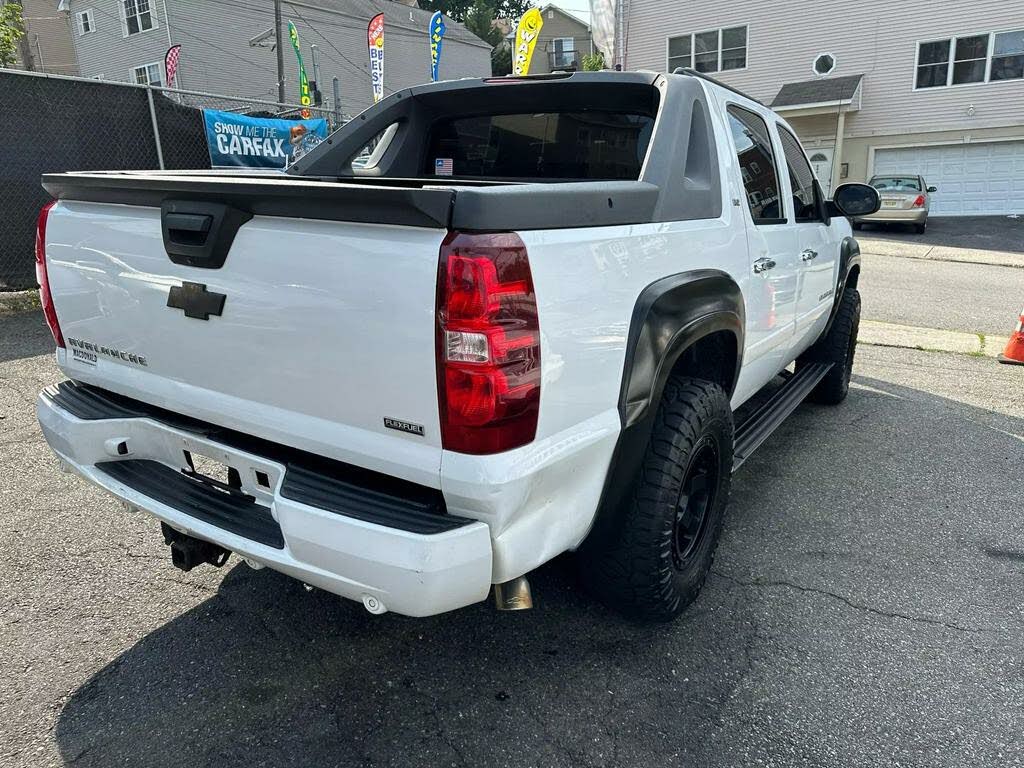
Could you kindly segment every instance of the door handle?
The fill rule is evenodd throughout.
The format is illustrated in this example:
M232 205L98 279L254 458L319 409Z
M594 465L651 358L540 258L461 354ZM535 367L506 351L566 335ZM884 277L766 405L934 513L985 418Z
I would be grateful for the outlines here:
M801 254L801 258L803 261L808 262L814 259L818 256L817 252L811 249L805 249Z
M776 263L772 258L763 257L753 261L753 270L755 274L760 274L775 267Z

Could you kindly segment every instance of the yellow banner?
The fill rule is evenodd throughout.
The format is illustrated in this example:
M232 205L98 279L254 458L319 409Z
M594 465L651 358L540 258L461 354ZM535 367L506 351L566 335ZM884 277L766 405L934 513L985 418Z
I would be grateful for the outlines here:
M536 8L531 8L521 17L516 33L513 63L513 74L519 76L528 74L534 50L543 22L540 10Z

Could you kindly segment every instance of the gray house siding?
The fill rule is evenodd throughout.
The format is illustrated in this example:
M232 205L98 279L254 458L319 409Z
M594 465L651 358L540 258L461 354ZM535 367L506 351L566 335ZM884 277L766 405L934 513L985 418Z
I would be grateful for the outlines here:
M866 0L860 3L787 2L766 4L740 0L725 4L708 0L631 0L627 68L663 71L667 68L667 40L673 35L747 25L747 68L714 75L769 104L783 84L813 78L812 62L819 53L833 53L838 61L834 75L864 74L861 109L846 116L846 136L862 137L948 130L974 130L1024 125L1024 79L921 90L914 89L917 42L998 31L1024 28L1024 3L1003 0L941 1L926 3L894 3L887 0Z
M589 27L580 20L554 6L546 6L542 9L543 25L536 46L529 74L546 74L552 71L552 55L555 51L555 40L561 38L572 38L574 43L576 68L582 70L582 58L591 52L591 47Z
M269 48L250 47L247 41L273 26L273 4L259 0L165 0L169 20L163 16L164 3L151 0L150 5L159 25L155 29L124 37L118 0L71 0L71 13L92 7L96 20L96 31L75 39L82 76L128 81L132 68L159 61L162 70L163 57L170 43L182 45L177 86L182 88L256 99L277 100L276 53ZM385 94L429 80L429 49L426 29L431 13L397 3L350 0L323 2L320 7L300 2L283 2L284 25L291 19L297 28L308 76L313 79L311 44L319 45L323 94L330 99L332 77L340 78L342 111L354 115L372 103L365 30L370 17L382 10L385 14ZM487 75L490 71L490 46L449 19L440 66L442 79ZM298 102L297 60L286 37L284 42L285 90L288 102Z

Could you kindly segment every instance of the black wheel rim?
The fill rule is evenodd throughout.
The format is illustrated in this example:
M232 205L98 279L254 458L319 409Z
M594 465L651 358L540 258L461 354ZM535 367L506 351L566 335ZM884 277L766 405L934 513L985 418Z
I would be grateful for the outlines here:
M686 568L693 560L707 534L717 491L719 476L719 457L717 447L712 439L704 438L695 446L680 489L679 499L676 505L672 544L672 556L675 567L680 570Z

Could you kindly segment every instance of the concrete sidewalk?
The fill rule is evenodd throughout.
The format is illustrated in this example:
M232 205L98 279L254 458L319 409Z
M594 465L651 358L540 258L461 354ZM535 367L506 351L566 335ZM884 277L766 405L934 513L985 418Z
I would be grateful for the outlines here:
M960 247L927 243L916 243L885 238L870 237L870 233L856 232L855 236L863 253L867 254L929 260L982 264L1019 268L1024 269L1024 254L1007 251Z
M858 336L858 343L876 346L903 348L991 357L996 357L1003 351L1008 338L975 333L926 328L862 319Z

